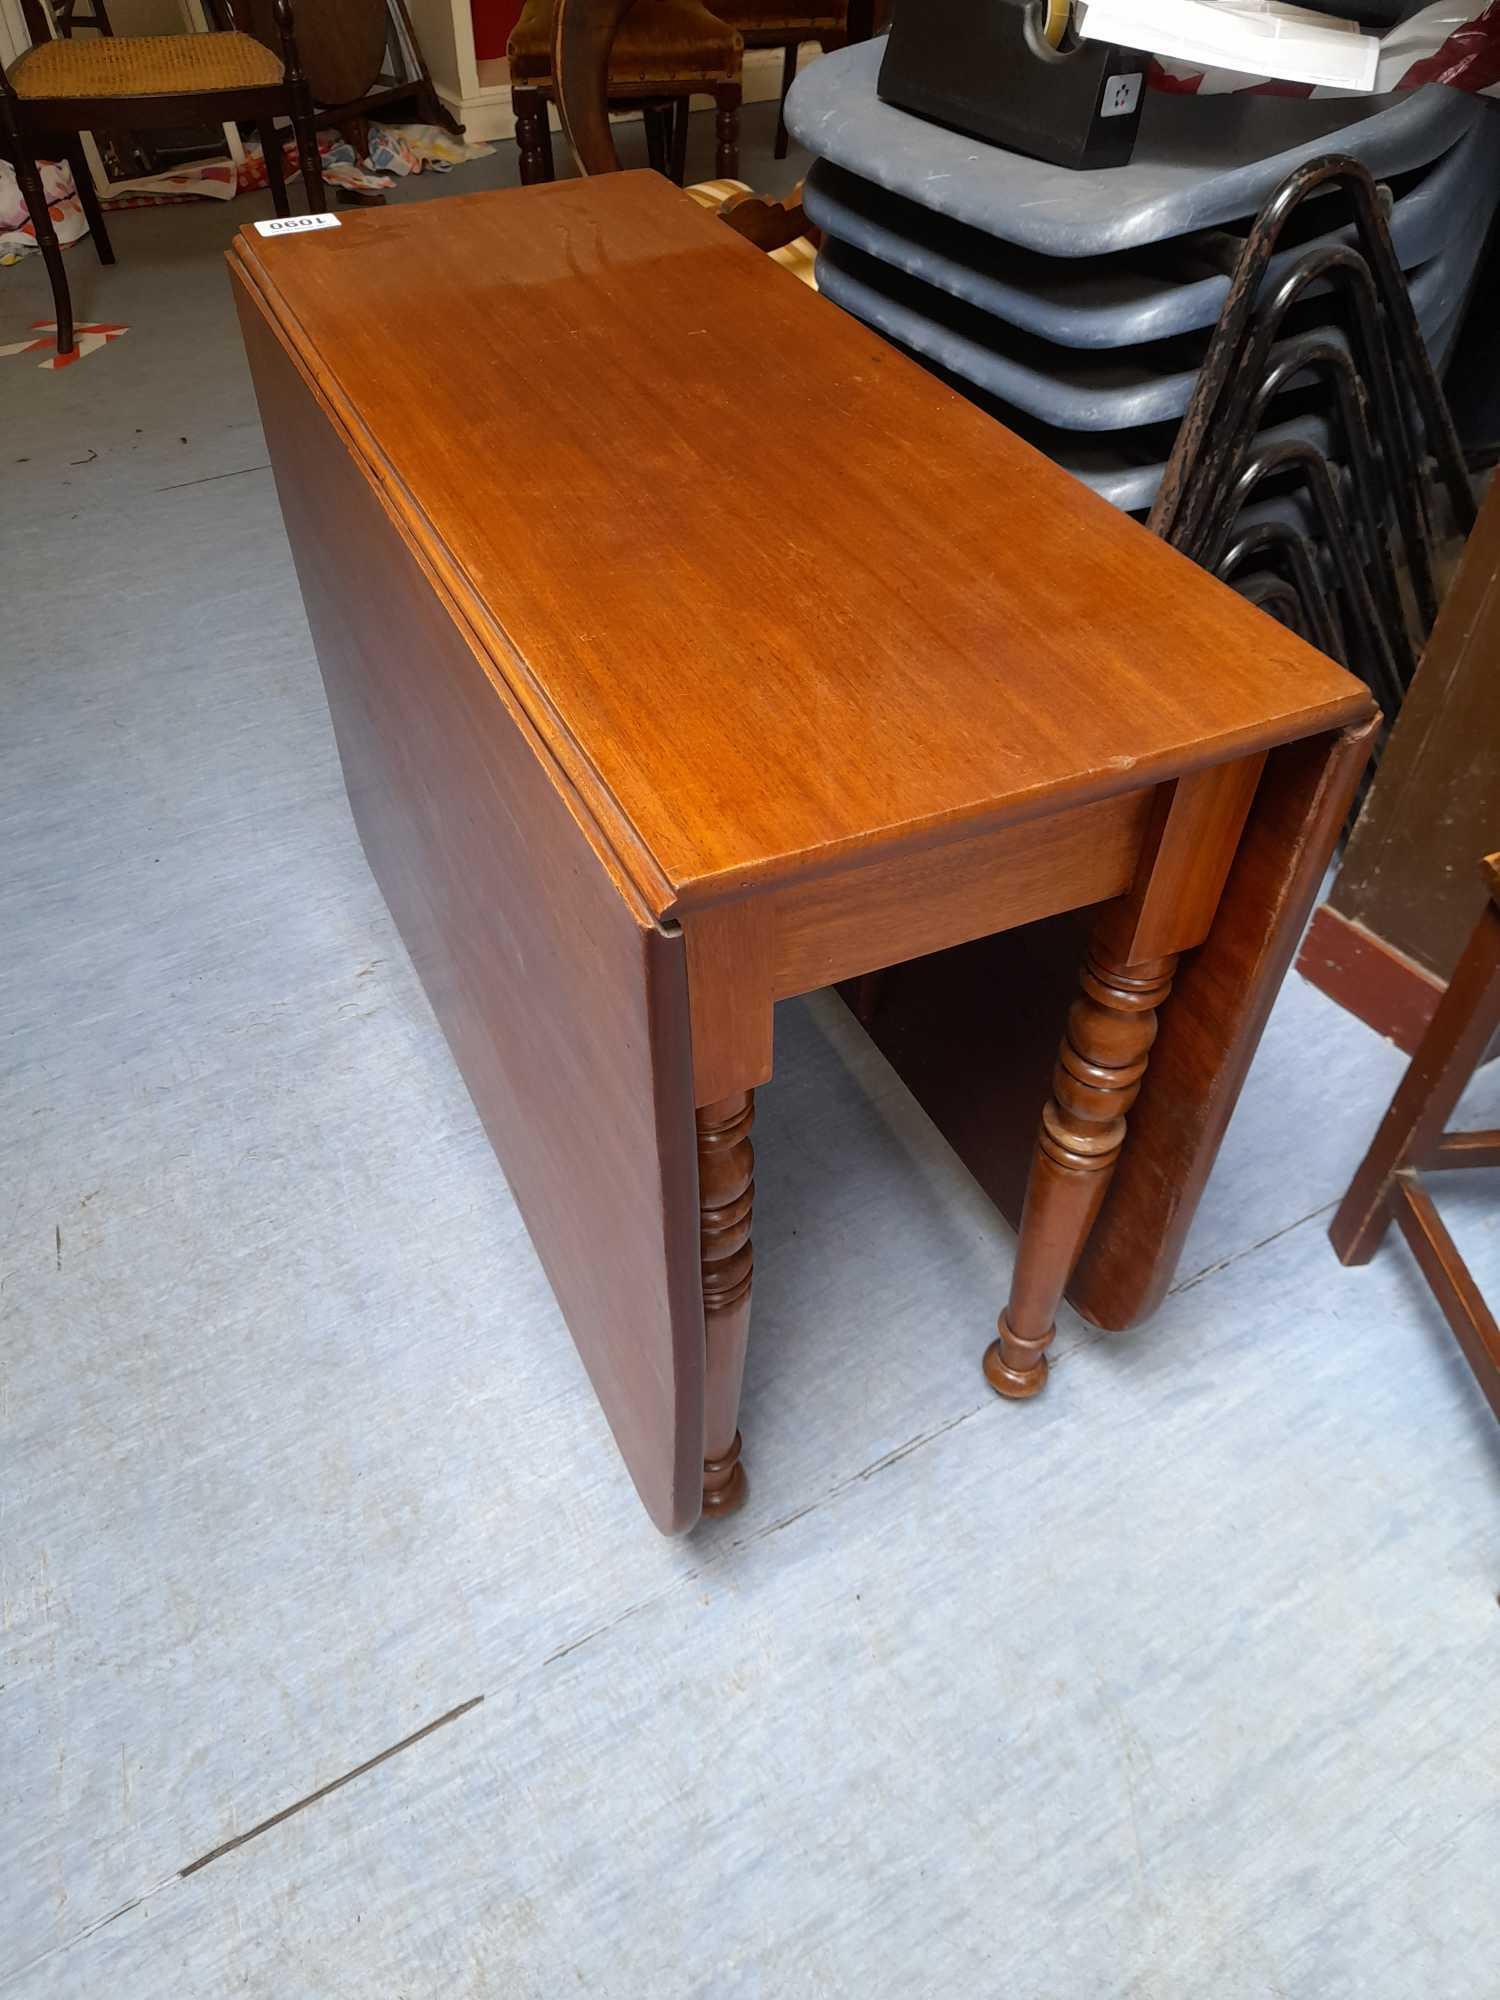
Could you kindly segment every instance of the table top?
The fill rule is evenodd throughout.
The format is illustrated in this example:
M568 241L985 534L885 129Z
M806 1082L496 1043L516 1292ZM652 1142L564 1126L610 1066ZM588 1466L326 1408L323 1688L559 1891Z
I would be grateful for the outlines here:
M659 918L757 886L824 871L853 855L1000 825L1366 718L1372 705L1360 683L1118 513L657 177L642 172L342 216L339 228L271 240L243 231L230 256L553 759L555 770Z

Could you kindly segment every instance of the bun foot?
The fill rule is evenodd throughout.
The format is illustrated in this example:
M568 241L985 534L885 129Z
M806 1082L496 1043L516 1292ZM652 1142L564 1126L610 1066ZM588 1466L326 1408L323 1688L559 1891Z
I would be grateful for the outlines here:
M741 1460L741 1436L736 1432L729 1454L723 1460L706 1460L704 1464L703 1512L705 1516L720 1517L735 1513L743 1506L748 1494L748 1482Z
M983 1363L985 1378L998 1394L1010 1400L1026 1400L1036 1396L1046 1385L1049 1370L1045 1352L1036 1352L1033 1358L1018 1365L1006 1356L1007 1340L1014 1342L1002 1320L1000 1336L986 1350Z

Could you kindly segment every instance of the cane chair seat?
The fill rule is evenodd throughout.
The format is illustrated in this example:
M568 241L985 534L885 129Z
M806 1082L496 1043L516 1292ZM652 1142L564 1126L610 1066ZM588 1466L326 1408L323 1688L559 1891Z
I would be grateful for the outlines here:
M122 98L204 93L279 86L285 74L281 58L251 36L236 31L156 36L105 36L49 40L28 50L9 68L9 78L16 95L23 100Z

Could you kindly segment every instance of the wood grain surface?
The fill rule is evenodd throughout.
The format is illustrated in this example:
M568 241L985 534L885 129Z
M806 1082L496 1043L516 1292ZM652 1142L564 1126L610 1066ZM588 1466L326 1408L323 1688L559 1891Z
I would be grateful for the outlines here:
M385 0L298 0L295 11L297 46L314 99L319 105L340 106L363 97L380 74L388 35ZM242 0L250 32L272 49L278 47L273 0Z
M1308 978L1379 1031L1413 1052L1485 902L1472 862L1500 837L1500 703L1495 662L1500 655L1500 479L1491 486L1354 829L1337 875L1300 963Z
M233 253L305 359L313 357L339 415L487 639L511 686L656 915L670 915L752 886L814 874L861 849L1019 820L1363 718L1369 697L1352 678L1151 537L651 174L622 175L342 217L340 230L270 242L243 232ZM391 340L392 324L422 328L422 339Z
M1500 1326L1463 1254L1449 1232L1423 1180L1424 1172L1442 1169L1450 1184L1453 1170L1500 1164L1500 1129L1453 1131L1446 1130L1477 1067L1500 1030L1500 855L1485 856L1478 873L1486 897L1481 914L1420 1045L1329 1228L1330 1241L1342 1264L1368 1263L1394 1220L1401 1230L1495 1414L1500 1417Z
M1297 971L1336 1003L1410 1056L1415 1053L1443 994L1445 982L1360 924L1337 913L1326 900L1316 908L1298 954Z
M958 842L903 853L782 889L769 900L774 916L774 958L770 969L773 997L783 999L960 943L1117 895L1131 884L1154 794L1149 791L1122 795L1019 826L1005 827Z
M1500 895L1494 887L1500 856L1486 859L1485 872L1473 870L1484 895L1482 910L1431 1023L1340 1206L1328 1233L1341 1263L1366 1264L1384 1237L1395 1206L1395 1184L1402 1171L1461 1166L1469 1158L1486 1165L1496 1137L1493 1132L1466 1135L1446 1132L1465 1089L1500 1026Z
M367 855L499 1158L643 1503L664 1532L690 1527L702 1505L704 1330L684 943L656 926L587 827L574 818L546 755L435 580L349 451L316 388L285 352L251 293L236 284L236 298L287 527L330 704L351 804Z

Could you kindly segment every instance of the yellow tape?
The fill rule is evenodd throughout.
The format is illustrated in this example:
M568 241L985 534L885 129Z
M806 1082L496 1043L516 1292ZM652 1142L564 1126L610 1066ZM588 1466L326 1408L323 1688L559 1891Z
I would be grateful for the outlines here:
M1045 40L1054 47L1060 46L1068 25L1071 11L1071 0L1046 0L1046 16L1044 30Z

